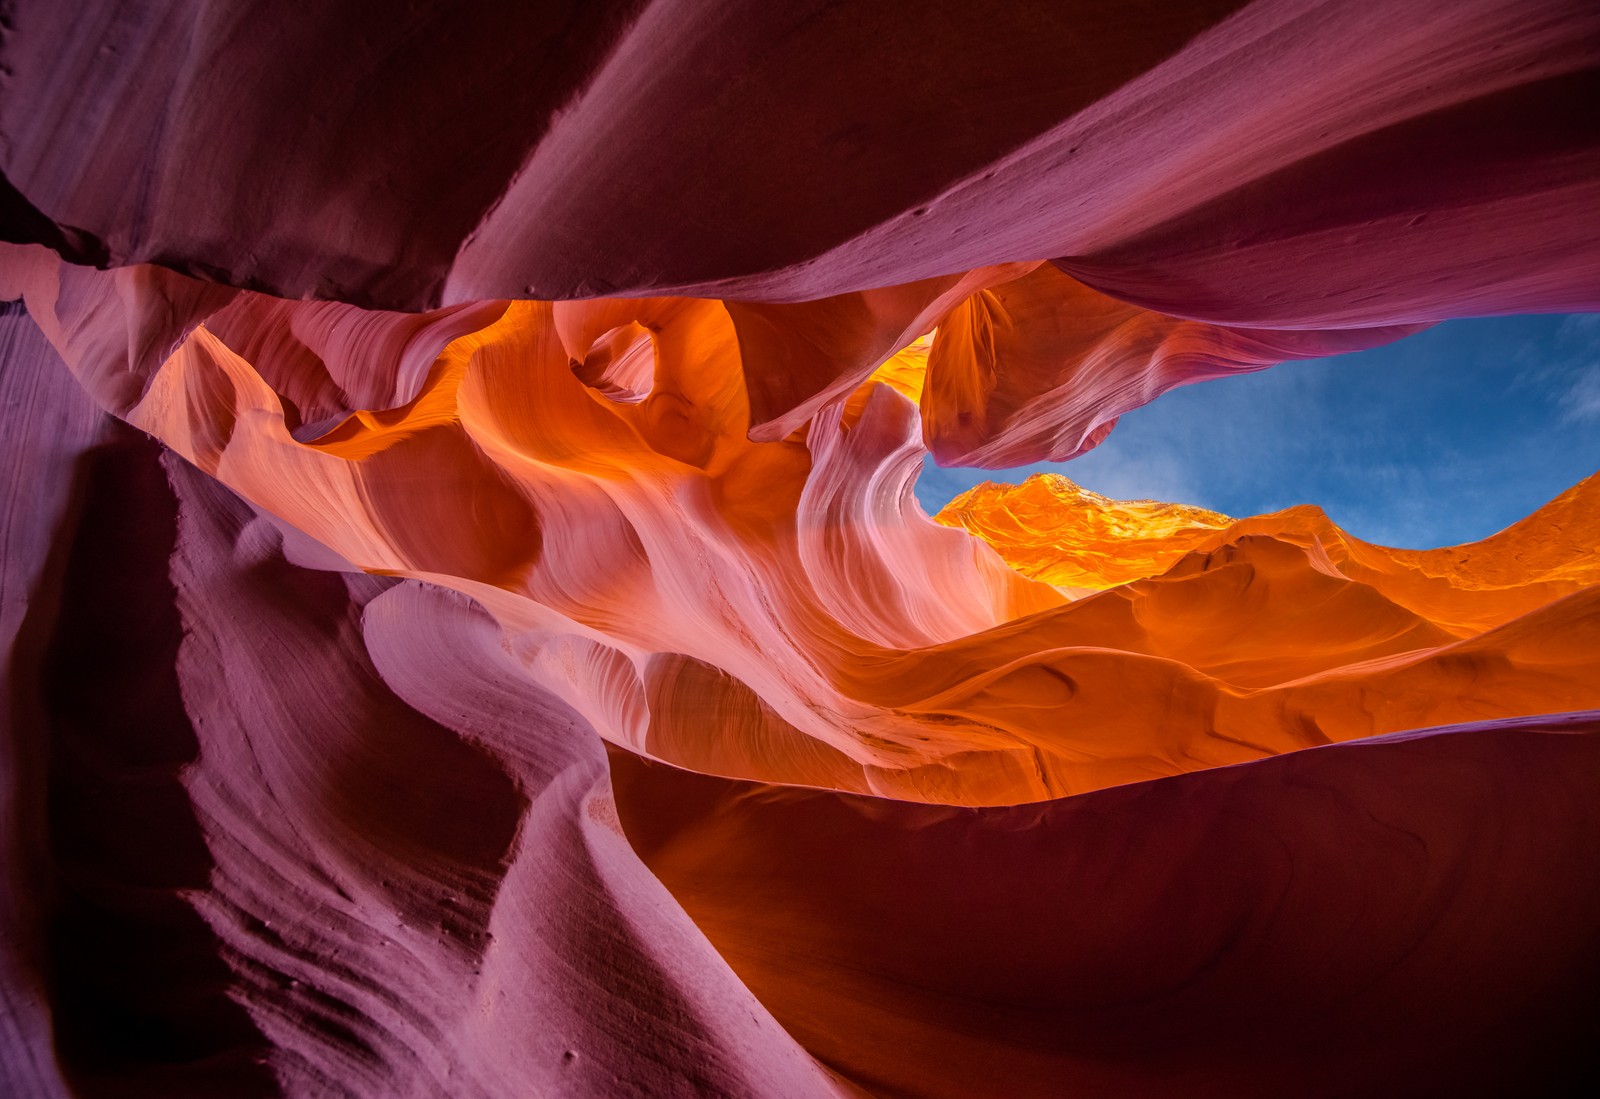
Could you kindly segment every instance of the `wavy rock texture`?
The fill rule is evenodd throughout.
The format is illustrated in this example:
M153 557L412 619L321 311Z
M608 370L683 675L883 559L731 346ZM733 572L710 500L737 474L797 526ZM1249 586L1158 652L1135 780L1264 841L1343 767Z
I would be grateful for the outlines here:
M1475 545L1411 552L1358 541L1310 507L1239 520L1179 505L1105 500L1058 477L979 487L930 520L911 492L923 459L996 468L1083 453L1125 413L1177 385L1380 344L1452 315L1599 308L1593 5L1518 3L862 4L325 5L294 20L270 4L17 2L0 23L0 332L5 739L0 747L0 1092L22 1096L1027 1095L1542 1094L1594 1075L1600 967L1600 480L1589 478L1516 525Z
M1233 526L1231 517L1199 507L1153 501L1115 501L1083 488L1060 474L1035 474L1020 484L986 482L956 497L934 517L937 522L966 529L993 547L1019 572L1072 591L1093 592L1164 573L1188 553L1203 546L1213 534Z
M987 549L922 518L908 495L918 456L915 411L892 388L869 381L858 398L819 412L799 440L751 443L736 329L719 303L681 299L505 304L412 317L233 295L220 309L197 291L189 317L151 303L174 278L55 269L40 258L30 295L58 331L72 368L111 408L259 506L363 570L424 579L477 597L497 618L535 680L586 715L609 741L697 771L962 804L1016 803L1417 726L1600 705L1593 585L1594 504L1574 500L1580 526L1540 516L1501 536L1499 573L1486 577L1473 552L1397 553L1350 540L1322 519L1292 512L1227 528L1189 546L1181 529L1164 537L1182 552L1160 575L1081 601L1010 571ZM309 437L296 395L355 389L360 373L413 380L402 406L350 414ZM634 355L655 358L648 396L633 402L594 388ZM132 404L121 403L152 360L130 362L126 346L165 346L187 330ZM116 347L87 340L109 311L121 313ZM928 351L923 406L932 402L942 327ZM1130 561L1114 538L1079 546Z
M1225 323L1357 326L1501 311L1596 307L1597 136L1591 123L1600 18L1585 0L1352 3L1303 0L966 4L656 0L459 6L340 0L294 21L263 0L216 9L200 0L80 3L18 0L9 17L0 163L17 223L81 261L158 263L291 297L315 295L398 309L501 296L559 298L666 291L793 301L917 281L1005 261L1055 259L1083 281L1153 309ZM1373 252L1383 253L1384 293L1372 289Z
M1581 1069L1593 1073L1594 967L1600 892L1586 866L1600 825L1592 796L1600 714L1460 726L1311 751L1034 805L978 810L879 801L827 791L766 787L678 771L614 751L613 778L622 824L638 850L764 1003L817 1055L872 1089L894 1094L1128 1095L1255 1094L1506 1094L1571 1086Z

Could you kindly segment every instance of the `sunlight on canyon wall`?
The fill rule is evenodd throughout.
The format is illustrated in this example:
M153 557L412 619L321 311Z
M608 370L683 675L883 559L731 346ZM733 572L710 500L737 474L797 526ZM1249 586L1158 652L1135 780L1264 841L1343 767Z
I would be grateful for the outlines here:
M1456 315L1600 309L1600 144L1589 116L1600 16L1575 3L1356 4L1006 5L983 20L961 4L816 11L656 0L533 20L333 5L326 25L156 3L67 16L35 3L6 25L0 319L6 706L0 932L0 1090L21 1096L1056 1095L1504 1094L1589 1071L1600 983L1600 473L1480 543L1416 552L1356 540L1311 505L1253 517L1095 495L1058 474L980 484L929 518L912 493L924 460L996 470L1084 454L1126 414L1174 387L1380 345ZM363 60L378 96L349 102L326 69L338 49ZM322 96L302 135L285 129L305 87Z

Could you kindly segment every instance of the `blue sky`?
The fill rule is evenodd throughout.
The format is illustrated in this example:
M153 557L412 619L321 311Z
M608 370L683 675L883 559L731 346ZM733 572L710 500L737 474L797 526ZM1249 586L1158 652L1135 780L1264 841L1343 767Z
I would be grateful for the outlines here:
M1338 524L1362 539L1411 549L1471 542L1500 530L1600 468L1600 314L1565 316L1521 316L1450 321L1386 347L1327 359L1285 364L1267 371L1182 387L1123 417L1105 444L1075 461L1003 471L940 469L927 462L916 494L931 514L959 492L984 480L1020 481L1036 470L1056 471L1107 497L1157 499L1203 505L1240 518L1300 503L1320 504Z

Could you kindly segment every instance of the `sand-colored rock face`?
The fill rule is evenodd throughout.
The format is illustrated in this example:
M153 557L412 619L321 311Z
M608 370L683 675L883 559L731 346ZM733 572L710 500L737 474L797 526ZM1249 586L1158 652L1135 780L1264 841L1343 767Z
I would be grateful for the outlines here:
M1419 551L1384 547L1352 538L1315 507L1303 506L1240 521L1194 506L1143 500L1115 502L1056 474L1035 474L1020 484L984 483L952 500L934 519L946 525L964 528L991 545L1017 572L1074 591L1098 591L1132 582L1164 577L1183 578L1248 556L1237 551L1213 557L1220 550L1269 539L1301 547L1326 572L1360 582L1459 637L1470 636L1600 582L1600 557L1592 548L1600 543L1600 477L1588 478L1505 530L1474 544Z
M1054 475L979 486L930 519L911 492L923 459L995 469L1084 453L1128 411L1179 385L1385 343L1453 315L1600 308L1594 5L1563 3L827 4L330 5L293 19L271 5L21 3L0 22L0 482L6 729L0 748L0 1094L23 1096L1276 1096L1546 1094L1593 1071L1600 971L1600 474L1479 544L1413 552L1358 541L1310 506L1242 519L1159 501L1109 501Z
M986 482L956 497L935 516L937 522L966 529L995 548L1010 565L1022 574L1062 587L1095 591L1164 573L1181 558L1233 524L1230 517L1198 507L1147 500L1116 501L1087 490L1060 474L1035 474L1020 484Z
M220 303L172 280L67 269L36 253L27 297L57 331L71 368L109 407L263 510L364 572L426 580L476 598L497 620L532 681L585 714L612 743L685 768L727 776L973 806L1020 803L1421 726L1600 706L1600 651L1591 637L1599 518L1590 482L1486 546L1406 554L1352 540L1308 508L1231 524L1217 514L1148 503L1117 504L1041 477L1008 491L974 491L948 510L998 551L925 517L908 495L930 421L942 415L934 377L950 316L930 341L920 415L894 387L871 380L786 441L752 442L739 334L720 302L684 299L495 304L423 315L362 313L350 306L285 304L245 292ZM110 310L136 346L177 346L164 361L131 362L124 347L90 342ZM899 365L908 377L919 356L914 345ZM194 302L180 320L162 302Z
M1382 1066L1444 1065L1443 1080L1508 1079L1547 1042L1521 1033L1502 1056L1456 1057L1453 1033L1501 1026L1500 998L1577 1000L1567 972L1600 899L1573 885L1534 953L1497 954L1466 987L1443 958L1504 936L1527 912L1451 924L1446 913L1507 888L1526 895L1588 851L1592 735L1600 705L1599 481L1589 480L1483 544L1416 553L1353 540L1311 507L1242 520L1177 505L1106 500L1055 476L973 490L931 521L910 493L942 391L931 385L949 316L783 440L753 441L740 332L722 302L686 299L500 302L407 315L221 291L152 269L87 272L33 250L8 257L33 314L89 397L170 448L131 485L133 451L99 456L83 531L47 679L102 702L88 709L47 693L48 727L112 747L120 696L98 677L167 677L168 754L191 863L79 861L55 839L64 879L204 890L121 949L212 951L236 1009L191 1041L229 1056L201 1075L205 1087L309 1089L300 1058L375 1095L404 1087L498 1095L567 1082L590 1094L614 1071L657 1087L743 1094L872 1091L967 1095L997 1072L1011 1094L1054 1094L1063 1075L1100 1094L1280 1089L1300 1076L1214 1034L1200 1057L1178 1004L1288 1036L1347 1083ZM150 572L167 646L151 648L145 625L94 625L96 549L149 507L168 516L150 544L111 553ZM196 1025L152 992L201 977L131 979L70 967L61 1056L105 1046L107 1024L73 1018L76 1002L129 1001L168 1028ZM646 981L654 1011L688 1012L685 1062L656 1063L658 1033L578 1006L622 981ZM1235 828L1238 764L1441 725L1448 730L1248 779L1253 828ZM1368 1038L1353 1017L1325 1031L1328 1004L1351 1004L1355 980L1379 1016L1416 1015L1443 989L1457 1002L1412 1038ZM602 964L546 938L611 934L665 904L664 884L684 907ZM54 760L67 803L97 827L130 828L142 795L121 816L96 806L76 755ZM1311 877L1289 908L1341 912L1317 932L1269 912L1283 873ZM1208 924L1176 933L1164 911L1215 879ZM1130 837L1141 828L1199 829L1211 838L1191 853ZM63 910L88 928L125 926L123 905L85 900ZM1132 1041L1189 1050L1157 1072L1120 1052ZM1230 945L1237 920L1260 921L1272 944L1246 956ZM1396 944L1420 935L1435 953L1390 977ZM1344 938L1350 973L1311 962L1330 933ZM1482 776L1504 755L1532 753L1515 780ZM1510 820L1534 793L1549 800L1540 824ZM61 369L35 331L33 374ZM726 1042L755 1043L732 1062L702 1062ZM1319 810L1295 800L1330 783L1340 791ZM348 1038L321 1031L325 1011L351 1020ZM940 962L966 936L998 944ZM1082 847L1083 818L1116 853ZM1460 859L1465 886L1429 867ZM551 895L550 873L590 883ZM1143 1007L1104 1009L1128 987ZM1130 893L1092 884L1131 873ZM620 786L606 793L603 742ZM557 1019L568 1038L528 1035ZM1327 848L1328 829L1365 837ZM332 921L303 927L303 905Z

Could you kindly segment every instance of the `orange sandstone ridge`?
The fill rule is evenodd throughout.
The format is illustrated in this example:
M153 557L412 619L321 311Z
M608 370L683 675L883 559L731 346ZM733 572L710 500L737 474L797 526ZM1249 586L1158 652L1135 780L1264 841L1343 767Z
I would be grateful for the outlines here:
M137 834L144 793L103 808L101 757L120 759L122 727L163 730L121 781L143 791L156 765L181 839L216 861L171 866L153 853L72 863L71 874L159 889L164 907L136 918L105 900L74 916L218 959L228 976L197 986L229 1090L265 1094L261 1065L293 1081L305 1056L377 1097L416 1083L415 1048L486 1096L516 1095L590 1052L600 1064L581 1093L605 1095L607 1073L718 1094L972 1094L1000 1064L1015 1094L1053 1095L1067 1076L1095 1094L1182 1094L1193 1080L1239 1094L1275 1094L1298 1079L1214 1029L1175 1083L1106 1056L1131 1040L1181 1048L1194 1010L1298 1043L1317 1033L1319 1063L1440 1064L1455 1033L1502 1026L1506 998L1545 997L1532 1050L1571 1033L1585 994L1571 984L1600 895L1569 872L1588 859L1600 762L1600 480L1588 479L1514 527L1470 547L1402 552L1351 539L1312 507L1240 520L1153 501L1113 502L1049 477L969 492L934 523L912 495L931 423L971 430L994 362L983 341L949 344L950 314L903 324L896 351L781 438L754 438L751 399L772 331L747 339L730 304L696 299L483 302L412 315L238 293L149 267L89 272L35 251L6 256L29 316L12 309L17 454L35 455L54 434L40 401L63 402L62 438L92 458L56 644L43 657L53 721L82 744L56 762L59 802L108 835ZM986 421L993 445L1053 446L1120 400L1115 372L1052 411ZM638 1034L638 980L660 1010L690 1011L692 1057L662 1065ZM146 987L77 962L74 994L164 1007L165 977ZM1416 1023L1381 1039L1360 1036L1367 1005ZM112 428L90 400L167 447L165 457ZM325 1001L362 1029L350 1040L324 1029ZM567 943L599 933L604 956L577 963ZM1259 947L1234 948L1240 921L1267 921ZM1488 947L1537 924L1539 948ZM698 1058L744 1050L710 1078ZM70 481L45 465L42 483L61 500ZM66 1015L71 1042L105 1040Z
M1600 480L1591 477L1505 531L1468 546L1413 552L1363 543L1308 506L1242 519L1154 501L1112 502L1057 478L979 487L930 520L912 492L923 461L995 469L1070 459L1103 442L1121 415L1178 386L1384 344L1451 317L1600 310L1600 6L1578 0L1203 0L493 3L13 0L0 15L0 937L0 1096L511 1099L535 1096L889 1097L1498 1096L1600 1091Z
M1026 576L1069 589L1098 590L1161 573L1213 533L1235 522L1227 516L1200 507L1147 500L1115 501L1085 489L1061 474L1039 473L1018 485L987 481L955 497L934 518L945 525L965 529L995 548L1006 562Z
M351 568L448 587L482 604L533 682L585 715L605 741L653 759L716 775L958 805L1019 804L1418 727L1600 707L1594 482L1480 546L1417 553L1376 547L1347 536L1312 507L1238 521L1173 505L1113 503L1041 478L954 510L1002 552L925 517L910 492L930 422L969 422L940 377L984 377L985 347L947 344L949 314L929 340L907 336L888 367L782 440L754 441L748 387L758 354L723 303L688 298L486 303L409 316L227 293L150 268L95 274L35 256L21 267L28 303L91 394L285 526L308 536ZM992 428L999 446L1046 434L1078 413L1070 403L1052 420ZM1070 311L1088 292L1052 270L1046 280ZM1075 600L1049 582L1063 573L1082 587L1107 589ZM110 315L130 342L95 338ZM987 276L1037 288L1038 271ZM1013 317L1009 339L1029 338Z
M1426 550L1405 550L1363 542L1337 527L1320 509L1308 504L1240 521L1196 506L1144 500L1115 501L1085 489L1060 474L1040 473L1019 484L985 482L955 498L935 516L936 521L967 530L982 539L1023 575L1072 590L1099 590L1168 573L1192 553L1210 553L1249 536L1268 536L1321 552L1335 568L1433 620L1458 637L1481 631L1600 581L1600 473L1572 487L1521 521L1476 543Z

